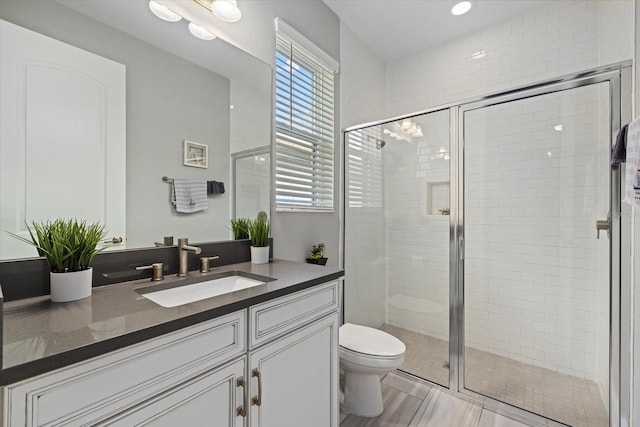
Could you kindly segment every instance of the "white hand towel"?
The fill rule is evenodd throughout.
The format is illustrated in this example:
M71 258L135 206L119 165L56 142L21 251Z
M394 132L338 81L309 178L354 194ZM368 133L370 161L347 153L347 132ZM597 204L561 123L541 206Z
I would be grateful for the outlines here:
M640 117L638 117L629 124L627 131L626 158L625 189L625 195L624 202L632 205L636 205L640 206Z
M208 209L207 188L207 181L194 180L174 179L172 189L172 202L175 206L177 212L184 213L192 213Z

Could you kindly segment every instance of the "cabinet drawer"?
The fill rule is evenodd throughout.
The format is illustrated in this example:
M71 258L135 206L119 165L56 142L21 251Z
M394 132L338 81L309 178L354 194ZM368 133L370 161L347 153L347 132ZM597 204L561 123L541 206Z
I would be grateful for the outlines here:
M98 425L102 427L124 427L139 426L157 427L196 426L239 427L243 426L244 418L235 411L247 403L243 401L243 394L237 383L238 379L244 377L246 360L244 357L226 365L199 375L128 410Z
M251 349L274 338L297 328L339 308L339 302L338 281L333 281L328 283L260 304L250 307L250 326L249 345Z
M8 418L11 426L28 426L81 425L98 421L139 403L158 393L184 381L185 377L220 364L245 352L246 312L244 310L190 327L65 368L28 380L7 387L5 399L8 404Z

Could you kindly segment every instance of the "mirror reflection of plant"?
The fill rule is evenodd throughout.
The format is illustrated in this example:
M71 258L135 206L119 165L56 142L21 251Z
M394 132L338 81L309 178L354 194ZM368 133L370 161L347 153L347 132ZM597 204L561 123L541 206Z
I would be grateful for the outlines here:
M270 225L269 220L263 217L259 217L254 220L250 221L249 231L249 235L253 246L260 247L265 247L270 245L268 241L270 230Z
M231 227L234 238L234 240L249 239L249 232L251 220L248 218L237 218L231 220Z
M317 245L313 245L310 256L311 259L317 259L324 258L324 254L325 244L323 243L318 243Z
M57 219L54 221L32 222L33 229L27 225L27 229L30 235L30 239L10 233L15 238L33 246L37 249L39 256L45 257L52 272L57 273L80 271L88 269L95 255L103 250L106 246L98 248L99 243L107 236L105 226L98 223L87 224L85 220L80 221L73 219Z

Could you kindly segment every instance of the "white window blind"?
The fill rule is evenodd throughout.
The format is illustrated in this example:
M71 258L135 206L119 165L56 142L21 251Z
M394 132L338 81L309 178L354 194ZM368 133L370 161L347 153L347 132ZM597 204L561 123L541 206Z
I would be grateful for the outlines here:
M384 144L381 133L381 126L356 130L345 133L345 143L347 147L347 175L348 208L382 208L383 189L382 182L382 148Z
M334 75L333 69L290 38L278 32L276 36L275 114L276 140L276 209L281 210L333 210L334 164Z

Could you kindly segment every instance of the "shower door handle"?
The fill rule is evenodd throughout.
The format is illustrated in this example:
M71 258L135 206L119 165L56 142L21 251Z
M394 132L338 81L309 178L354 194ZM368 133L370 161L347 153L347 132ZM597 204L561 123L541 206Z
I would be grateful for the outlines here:
M464 260L465 252L464 242L464 238L460 236L459 241L459 258L460 260Z
M606 220L596 220L597 239L601 238L600 237L600 231L605 230L607 231L607 235L610 239L610 231L611 213L609 212Z

